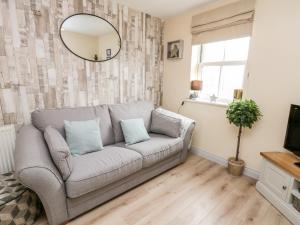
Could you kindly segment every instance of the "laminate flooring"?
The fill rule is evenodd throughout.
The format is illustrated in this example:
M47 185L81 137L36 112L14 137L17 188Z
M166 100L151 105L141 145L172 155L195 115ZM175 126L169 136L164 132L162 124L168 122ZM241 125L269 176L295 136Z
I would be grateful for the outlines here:
M81 216L67 223L69 225L251 225L290 225L291 223L260 194L256 191L255 186L256 181L246 176L236 177L229 175L224 167L193 154L190 154L186 162L154 178ZM34 225L47 225L48 223L44 215Z

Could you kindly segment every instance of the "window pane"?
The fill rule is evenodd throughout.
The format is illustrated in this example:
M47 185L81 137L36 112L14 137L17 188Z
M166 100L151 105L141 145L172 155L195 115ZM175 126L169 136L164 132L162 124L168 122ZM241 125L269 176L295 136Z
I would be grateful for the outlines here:
M222 42L215 42L211 43L203 44L202 55L202 62L214 62L223 61L224 55L224 41L220 41Z
M222 98L229 99L233 99L233 95L234 89L242 89L243 85L244 71L245 67L244 65L240 65L238 66L223 66L222 69L221 74L220 89L220 93L219 97Z
M235 39L217 42L203 44L202 46L193 46L192 57L191 79L199 78L203 80L203 86L200 94L200 98L206 99L210 96L215 95L219 98L218 101L229 101L233 99L233 95L234 89L242 89L243 87L244 72L245 68L245 63L239 61L246 61L248 57L248 54L250 39L249 37Z
M203 66L202 73L203 87L201 93L201 97L207 97L213 95L213 94L217 96L218 92L219 78L220 71L220 67L218 66L205 66L204 68Z
M250 37L244 37L246 38L242 38L225 41L225 61L243 61L247 60L249 47Z

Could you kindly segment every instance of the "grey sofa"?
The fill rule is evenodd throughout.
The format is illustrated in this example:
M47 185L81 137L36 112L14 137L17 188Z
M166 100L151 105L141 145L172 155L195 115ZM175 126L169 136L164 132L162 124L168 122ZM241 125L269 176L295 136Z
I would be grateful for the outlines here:
M15 159L16 175L20 182L37 193L43 204L50 225L56 225L61 224L95 207L169 169L185 161L195 124L193 120L160 108L156 109L170 116L181 118L181 136L177 138L172 138L164 135L149 133L151 140L127 146L124 143L124 137L119 123L121 119L143 118L146 128L150 133L151 113L154 108L153 104L149 102L137 102L132 104L104 105L89 107L36 111L32 113L32 125L25 125L18 133L16 142ZM43 136L44 129L49 125L55 128L65 137L64 120L85 120L92 119L100 117L100 127L104 149L99 151L72 158L73 170L68 179L64 181L61 175L52 160Z

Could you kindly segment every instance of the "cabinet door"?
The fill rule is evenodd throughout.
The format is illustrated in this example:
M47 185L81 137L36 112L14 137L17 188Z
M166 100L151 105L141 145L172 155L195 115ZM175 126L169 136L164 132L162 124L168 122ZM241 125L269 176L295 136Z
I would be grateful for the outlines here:
M265 160L265 164L264 169L262 182L275 194L283 200L286 200L290 182L292 178L291 177L291 176L283 171L279 168L272 164L266 161Z

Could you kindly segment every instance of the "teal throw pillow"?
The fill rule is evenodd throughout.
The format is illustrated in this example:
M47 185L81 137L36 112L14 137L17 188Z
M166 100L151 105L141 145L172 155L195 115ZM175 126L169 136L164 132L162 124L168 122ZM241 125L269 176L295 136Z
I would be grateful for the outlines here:
M125 140L126 144L130 145L133 144L144 141L149 140L150 138L145 127L143 119L140 118L136 119L120 120L122 130Z
M100 129L99 118L98 118L94 120L80 121L64 121L65 130L66 134L66 139L70 149L72 155L80 155L91 152L98 151L103 149L103 145L102 143Z

